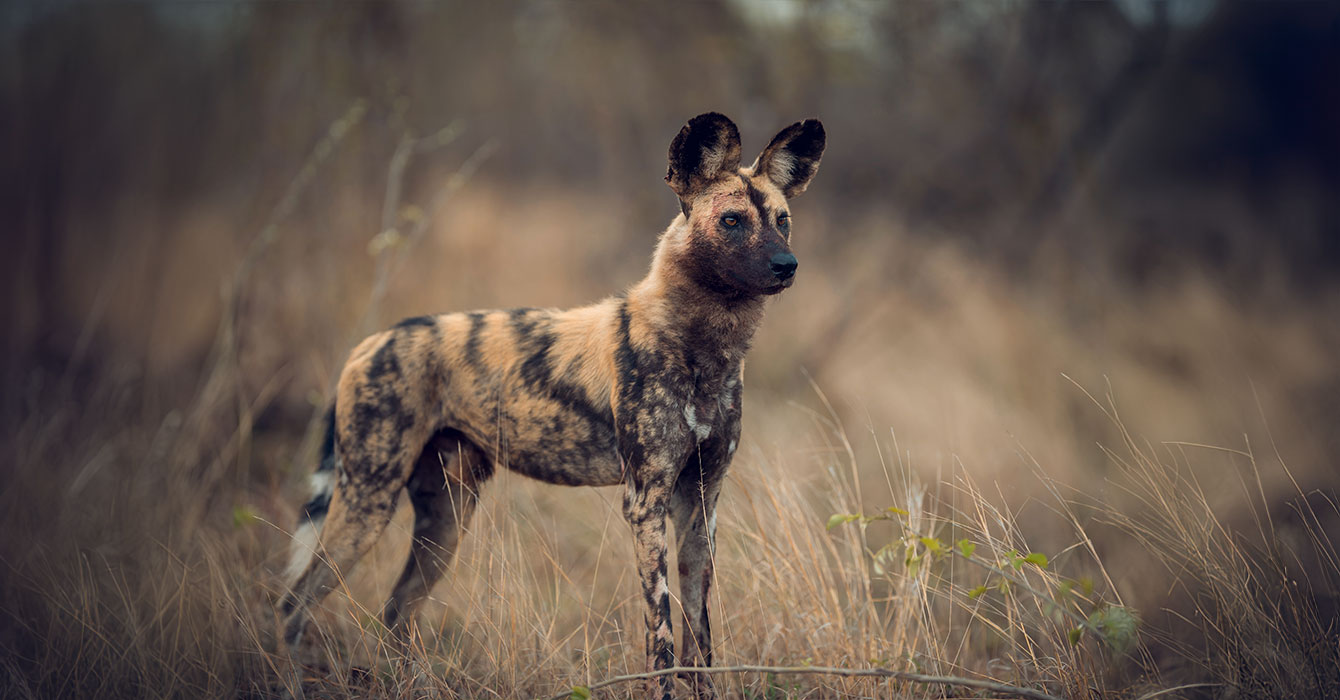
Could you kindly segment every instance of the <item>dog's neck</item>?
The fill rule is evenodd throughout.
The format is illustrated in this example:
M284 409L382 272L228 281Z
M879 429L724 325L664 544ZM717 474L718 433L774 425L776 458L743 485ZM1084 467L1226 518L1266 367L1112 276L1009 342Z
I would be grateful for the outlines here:
M767 297L755 295L727 297L701 286L681 268L686 262L676 254L676 226L686 226L681 215L661 238L647 276L627 292L634 322L660 338L682 348L685 361L695 371L711 372L739 366L762 319Z

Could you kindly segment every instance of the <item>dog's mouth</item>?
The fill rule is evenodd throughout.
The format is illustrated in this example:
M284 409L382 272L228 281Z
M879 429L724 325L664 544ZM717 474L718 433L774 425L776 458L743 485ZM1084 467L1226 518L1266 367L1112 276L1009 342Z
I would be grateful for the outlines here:
M780 282L773 286L764 288L762 292L765 295L775 295L792 286L795 277L792 277Z

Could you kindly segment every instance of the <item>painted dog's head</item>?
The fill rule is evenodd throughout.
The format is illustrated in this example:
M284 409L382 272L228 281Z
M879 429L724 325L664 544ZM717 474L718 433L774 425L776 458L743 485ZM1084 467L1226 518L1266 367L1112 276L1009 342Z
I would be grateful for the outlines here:
M791 220L787 201L805 191L819 166L825 146L825 131L820 121L811 119L793 124L776 135L751 166L740 166L741 144L737 126L720 113L706 113L693 118L681 130L670 145L667 181L679 198L686 222L673 242L675 260L697 284L712 293L729 299L748 298L779 293L793 283L797 262L790 248Z

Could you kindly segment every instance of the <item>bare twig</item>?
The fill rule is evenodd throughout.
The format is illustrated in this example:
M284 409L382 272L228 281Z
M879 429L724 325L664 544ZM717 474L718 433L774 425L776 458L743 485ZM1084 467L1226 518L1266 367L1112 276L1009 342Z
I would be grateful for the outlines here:
M381 221L381 230L373 240L376 251L376 270L374 274L374 284L367 309L356 330L360 337L367 332L367 324L376 323L380 302L384 294L394 256L385 254L385 250L395 247L410 248L413 241L407 239L419 237L414 235L403 236L398 228L398 219L401 215L404 177L412 157L440 149L454 141L464 129L459 120L451 123L429 136L418 138L405 134L401 139L389 163L386 192L384 197ZM422 235L419 225L432 218L419 216L413 220L417 234Z
M225 312L221 321L220 338L224 357L231 356L236 350L236 333L238 307L252 270L276 239L280 224L292 214L301 196L314 179L319 169L353 128L361 121L367 110L367 102L360 99L354 103L346 113L332 124L325 137L320 140L299 172L291 182L262 229L252 241L244 257L223 289Z
M1191 683L1158 690L1141 696L1136 700L1148 700L1184 690L1198 688L1203 688L1222 687L1224 683Z
M253 268L276 239L280 224L292 214L302 193L307 189L321 166L333 153L336 147L361 120L367 109L367 102L358 99L343 116L332 124L325 137L320 140L273 210L262 229L252 240L244 257L221 290L224 307L211 358L211 368L201 392L201 398L208 398L222 371L228 369L237 355L237 315L242 297Z
M447 180L434 197L427 214L420 213L410 219L411 227L407 233L401 233L396 227L396 217L401 205L403 175L412 156L441 148L456 137L462 128L454 122L433 135L419 139L404 138L392 158L382 222L383 229L374 240L374 247L377 258L373 286L367 308L356 328L356 340L373 331L380 322L380 307L390 280L423 236L452 194L468 181L496 147L496 141L488 140L476 149Z
M591 691L620 683L650 679L662 676L683 673L717 674L744 673L834 675L848 677L880 677L920 684L968 687L1037 700L1059 700L1059 698L1041 691L984 680L949 676L931 675L880 668L860 669L808 666L780 667L776 666L738 665L719 667L674 667L651 672L618 676L586 686ZM563 700L572 696L570 691L552 696L546 700Z
M998 575L1025 590L1040 600L1057 602L1053 596L1040 590L1029 583L1023 576L1011 573L1006 566L998 566L968 555L951 547L948 553L993 574ZM1067 607L1058 603L1055 608L1076 623L1080 627L1087 629L1096 636L1103 638L1102 631L1090 621ZM896 524L905 534L918 538L923 537L918 532L897 518L879 515L874 518Z
M186 422L188 429L185 433L195 435L217 403L231 397L239 403L240 422L246 423L249 419L241 398L236 391L236 374L239 349L238 332L240 309L252 271L277 238L281 223L291 216L303 194L315 178L319 170L354 127L361 122L367 110L367 102L359 98L339 119L332 123L326 134L316 145L259 232L252 240L243 258L221 289L223 306L218 329L207 363L207 369ZM222 467L217 458L211 469L211 479ZM249 427L242 424L237 432L246 433Z
M467 157L434 196L427 212L408 217L410 225L408 232L403 233L397 228L402 211L406 206L403 202L403 179L414 156L430 153L451 144L463 131L462 122L455 121L430 135L418 138L408 135L401 139L388 165L388 178L381 219L382 230L373 238L371 248L375 256L374 279L367 306L354 327L353 335L345 345L350 346L376 329L380 321L380 307L391 279L425 234L452 195L467 183L482 164L498 146L495 140L486 141ZM294 455L295 463L306 459L314 452L329 400L314 408L301 442ZM334 395L334 380L326 392L328 397Z

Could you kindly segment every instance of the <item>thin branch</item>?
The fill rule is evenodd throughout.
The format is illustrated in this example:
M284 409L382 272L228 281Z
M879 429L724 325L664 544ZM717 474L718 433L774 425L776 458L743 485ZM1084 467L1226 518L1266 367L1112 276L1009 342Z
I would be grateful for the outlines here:
M272 211L261 230L252 240L243 258L223 286L221 293L224 306L210 363L212 368L206 381L206 387L216 381L221 370L225 369L235 359L236 351L238 318L241 302L253 269L277 238L280 225L293 213L301 196L312 182L321 167L352 129L361 121L367 110L367 102L361 99L354 102L342 117L334 122L313 150ZM201 391L203 396L208 397L209 391Z
M1056 609L1068 617L1080 627L1087 629L1096 636L1103 638L1102 631L1087 619L1059 602L1055 597L1040 590L1033 586L1022 576L1009 571L1007 566L1000 566L981 560L974 556L969 556L951 547L949 553L989 572L996 574L1027 591L1038 599L1056 604ZM899 519L882 514L873 516L873 519L895 523L906 533L915 537L921 537L921 535Z
M260 230L251 241L242 259L221 288L222 309L214 343L206 362L207 367L186 422L186 434L195 434L208 418L210 410L220 401L236 395L236 389L229 390L229 385L236 383L240 317L244 297L253 270L278 237L281 225L295 212L298 203L322 167L348 135L362 120L368 109L367 100L359 99L338 119L332 124L313 149ZM221 470L220 461L216 458L210 472Z
M1011 572L1004 566L995 566L951 549L952 554L965 560L991 573L999 575L1003 578L1026 590L1037 598L1043 601L1049 601L1056 604L1056 609L1064 614L1081 627L1102 638L1102 631L1085 618L1059 602L1055 597L1040 590L1031 585L1022 575L1017 575Z
M460 131L460 127L453 123L434 135L422 139L402 141L393 158L391 180L396 183L393 187L388 184L388 200L384 210L384 222L391 221L393 225L385 226L373 244L377 248L373 287L371 291L368 306L356 327L357 340L374 331L380 322L380 306L385 296L389 282L423 236L452 194L464 186L497 146L494 140L487 141L476 149L447 180L433 199L428 213L416 216L408 233L403 234L394 226L394 216L400 205L401 178L411 155L429 152L446 144Z
M1221 687L1225 684L1219 683L1192 683L1159 690L1141 696L1136 700L1147 700L1187 689L1200 688Z
M468 183L478 169L497 148L497 142L491 138L475 149L447 179L434 196L426 213L421 212L411 220L408 233L399 231L397 219L403 205L403 178L414 156L431 153L452 143L464 130L464 124L458 119L426 137L416 138L406 135L399 142L388 167L388 182L382 209L382 231L374 237L372 248L375 252L374 277L367 305L345 346L349 347L375 330L380 325L380 308L390 281L425 234L452 195ZM303 439L292 457L295 463L305 460L314 453L329 400L313 408ZM333 398L335 386L333 381L326 393Z
M430 153L449 145L463 132L463 123L457 119L428 137L416 138L408 134L403 135L390 161L381 221L381 229L376 240L387 242L394 241L400 237L397 219L400 214L405 173L413 156ZM367 332L363 325L369 321L375 322L380 299L384 295L390 257L378 251L374 279L374 287L368 307L358 329L360 337Z
M938 684L973 688L1038 700L1061 700L1056 697L1041 691L984 680L949 676L939 676L877 668L865 669L807 666L788 667L744 665L721 667L674 667L645 673L617 676L586 687L592 691L620 683L650 679L662 676L683 673L710 674L744 673L835 675L847 677L878 677L930 685ZM546 700L564 700L572 696L570 691L552 696Z

